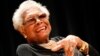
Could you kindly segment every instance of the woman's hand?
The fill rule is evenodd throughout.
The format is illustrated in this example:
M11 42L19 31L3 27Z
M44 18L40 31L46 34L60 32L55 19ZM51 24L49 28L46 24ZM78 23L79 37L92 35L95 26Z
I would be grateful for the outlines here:
M79 48L80 51L83 52L87 53L88 51L88 44L82 40L77 36L72 35L68 35L67 37L57 42L57 47L56 45L53 49L52 47L52 51L57 51L61 49L64 49L65 55L66 56L74 56L74 50L75 48ZM86 52L86 50L87 50L87 51Z

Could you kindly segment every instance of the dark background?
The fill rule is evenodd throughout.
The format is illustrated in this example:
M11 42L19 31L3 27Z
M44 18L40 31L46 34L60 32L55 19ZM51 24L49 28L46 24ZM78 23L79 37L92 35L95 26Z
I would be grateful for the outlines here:
M100 22L99 24L100 20L99 22L100 16L100 8L99 4L100 4L99 0L35 0L38 2L43 3L41 4L46 5L51 14L50 16L50 20L52 27L51 37L52 36L54 36L58 35L63 36L67 36L69 34L73 34L78 36L85 41L86 41L92 45L94 47L100 52L99 43L100 41L99 39L100 35L99 33L100 29L99 30L100 25L99 27ZM13 29L12 22L12 17L13 13L20 3L24 1L25 0L4 0L0 2L0 8L1 6L0 11L0 56L16 56L16 51L17 45L22 44L20 43L25 43L26 41L18 32Z

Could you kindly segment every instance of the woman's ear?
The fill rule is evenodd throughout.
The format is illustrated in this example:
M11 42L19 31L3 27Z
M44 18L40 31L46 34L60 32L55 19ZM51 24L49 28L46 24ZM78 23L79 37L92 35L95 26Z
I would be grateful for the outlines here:
M18 31L21 32L19 33L25 37L23 38L27 38L27 37L25 33L24 27L22 26L21 25L18 29Z

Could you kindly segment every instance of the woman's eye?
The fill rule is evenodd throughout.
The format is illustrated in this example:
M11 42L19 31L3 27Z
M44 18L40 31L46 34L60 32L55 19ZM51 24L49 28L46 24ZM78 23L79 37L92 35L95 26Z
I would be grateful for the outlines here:
M45 18L46 16L46 14L43 14L38 17L40 18Z
M28 19L26 23L28 24L36 22L35 21L35 19L33 18L29 18L29 21Z
M28 21L30 22L34 22L36 20L32 18Z

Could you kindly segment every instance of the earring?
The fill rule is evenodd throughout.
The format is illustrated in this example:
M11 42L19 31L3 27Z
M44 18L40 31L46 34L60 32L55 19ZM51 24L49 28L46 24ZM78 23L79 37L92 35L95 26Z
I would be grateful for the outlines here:
M24 38L27 38L26 34L25 36L24 34Z

